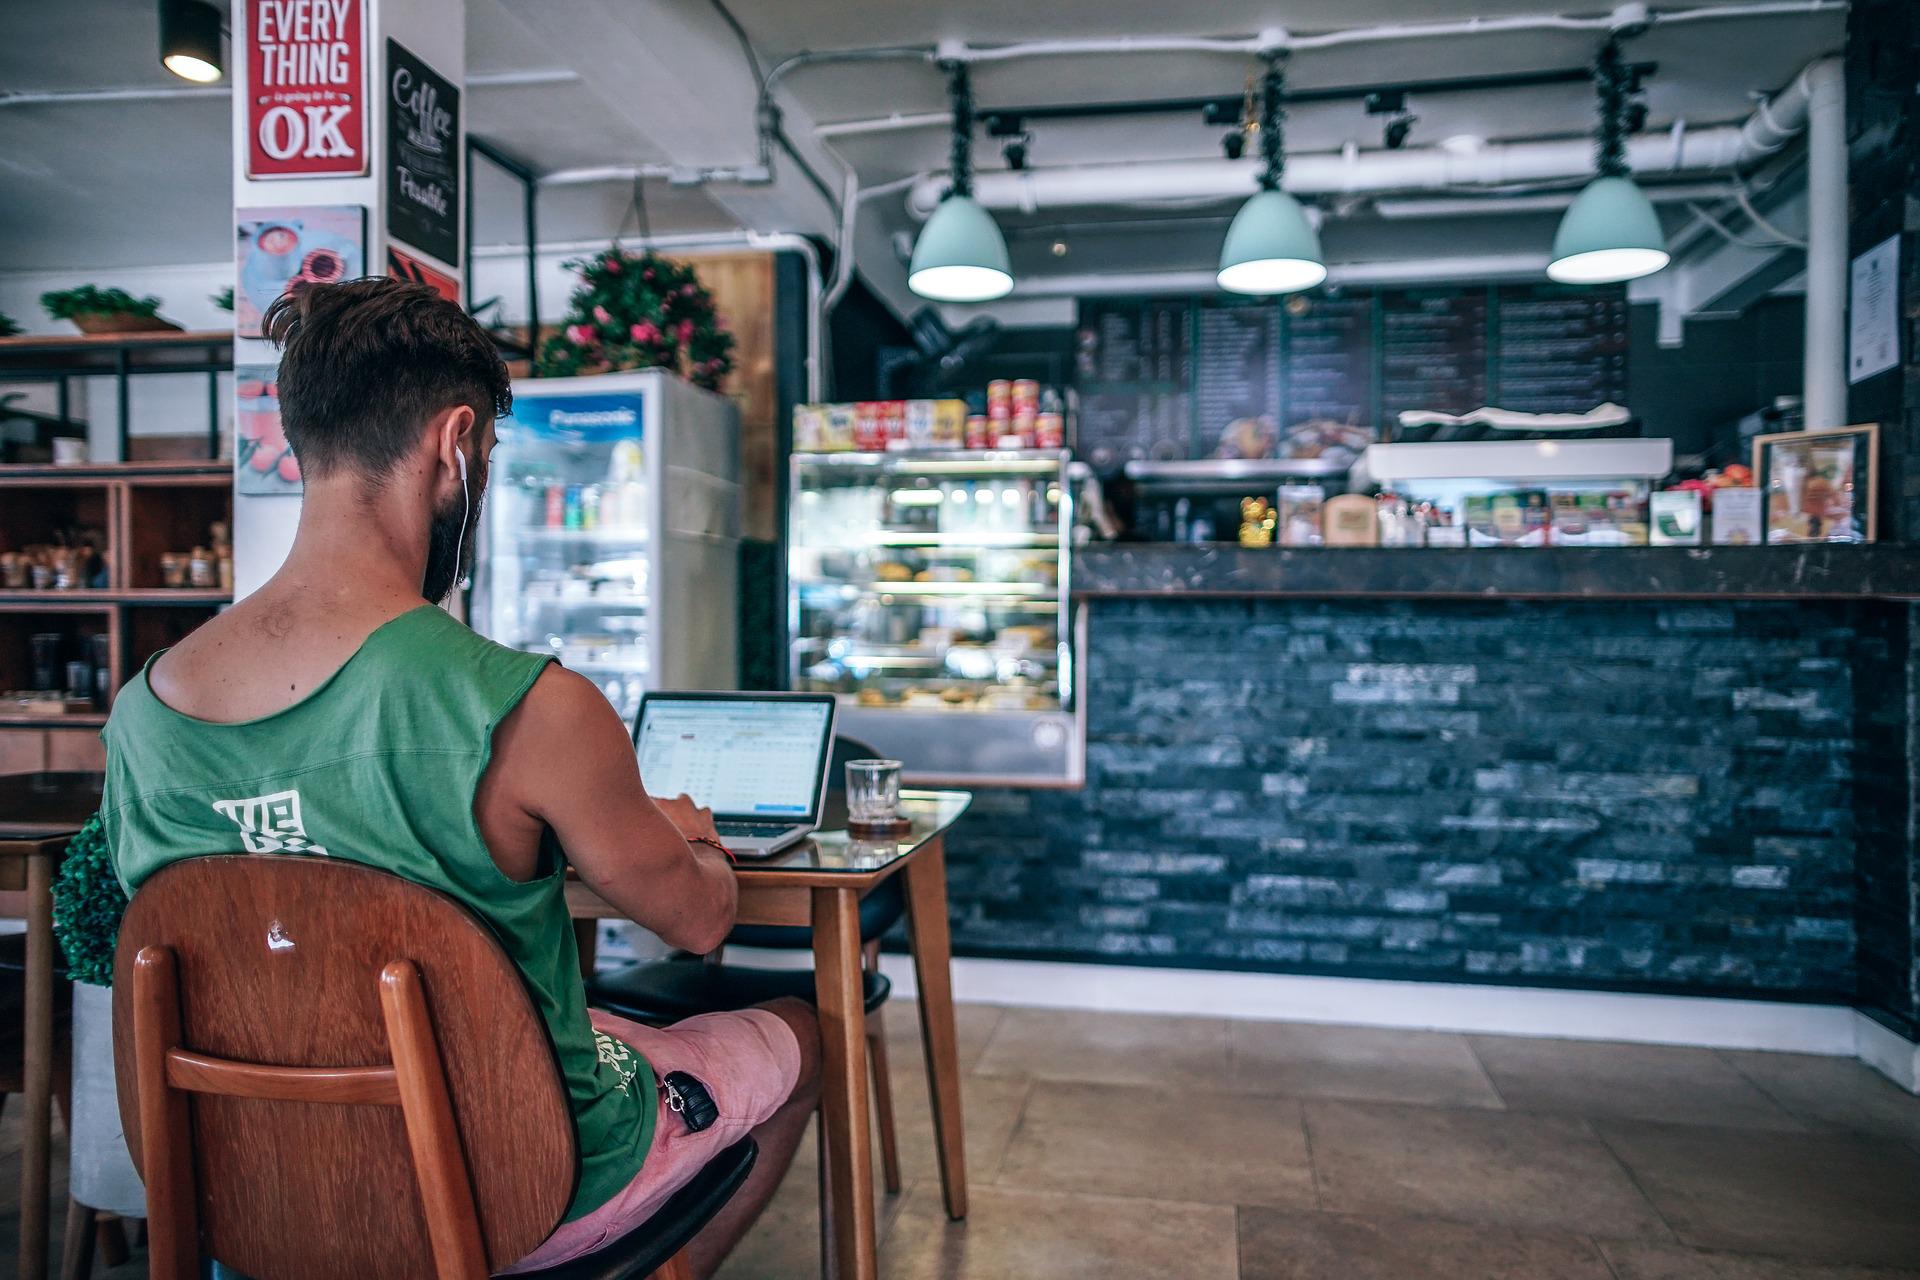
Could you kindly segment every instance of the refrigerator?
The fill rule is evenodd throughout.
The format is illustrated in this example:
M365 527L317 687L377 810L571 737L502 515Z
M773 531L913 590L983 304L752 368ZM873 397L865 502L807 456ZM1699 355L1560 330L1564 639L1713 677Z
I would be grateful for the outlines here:
M1079 655L1085 650L1085 621L1070 595L1073 506L1068 455L1061 451L798 452L791 458L789 516L789 677L792 688L839 695L838 730L902 762L904 778L913 785L1072 787L1084 779L1085 732Z
M738 418L733 403L659 369L644 372L515 381L513 413L499 422L470 601L472 625L483 634L512 648L555 655L567 668L593 680L630 725L647 689L735 689L738 683L736 621L740 508Z

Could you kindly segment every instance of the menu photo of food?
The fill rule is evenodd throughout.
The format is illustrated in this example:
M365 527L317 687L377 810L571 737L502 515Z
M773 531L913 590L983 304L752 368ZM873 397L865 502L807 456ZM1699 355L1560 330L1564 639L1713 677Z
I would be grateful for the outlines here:
M365 274L365 209L359 206L306 206L270 208L250 208L237 210L235 316L237 336L259 339L264 312L283 294L294 293L310 285L357 279Z

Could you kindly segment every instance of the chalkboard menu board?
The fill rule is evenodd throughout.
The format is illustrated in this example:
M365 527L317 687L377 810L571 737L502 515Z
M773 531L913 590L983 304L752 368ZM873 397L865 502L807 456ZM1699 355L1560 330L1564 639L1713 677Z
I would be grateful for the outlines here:
M1196 314L1193 404L1197 434L1196 447L1202 455L1229 457L1268 457L1274 453L1280 410L1280 312L1270 305L1211 302L1200 307Z
M1175 460L1193 456L1191 397L1192 374L1190 342L1194 304L1185 298L1083 304L1076 354L1076 383L1081 393L1077 441L1080 455L1099 471L1113 471L1132 458Z
M1252 304L1207 298L1101 299L1082 302L1076 359L1079 455L1101 472L1115 471L1130 458L1181 459L1214 456L1325 456L1331 449L1357 450L1376 435L1390 439L1401 410L1431 410L1459 415L1488 404L1523 412L1582 413L1604 402L1627 404L1628 309L1623 287L1580 289L1544 286L1314 293Z
M1375 298L1370 294L1333 297L1309 296L1291 300L1281 308L1285 317L1282 356L1283 438L1296 442L1330 427L1362 428L1370 435L1375 421L1374 336ZM1283 449L1283 453L1300 453L1299 448Z
M1459 415L1488 403L1488 299L1485 291L1447 292L1422 290L1381 294L1381 407L1385 425L1393 424L1402 410L1432 410Z
M1543 286L1498 291L1497 391L1500 407L1521 412L1580 412L1602 403L1625 404L1627 393L1628 315L1623 292Z

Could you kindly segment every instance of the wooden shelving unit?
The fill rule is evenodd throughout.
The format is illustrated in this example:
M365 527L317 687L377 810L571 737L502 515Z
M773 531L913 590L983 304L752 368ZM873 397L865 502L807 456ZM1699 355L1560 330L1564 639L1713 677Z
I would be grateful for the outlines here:
M115 378L115 414L121 458L128 458L136 438L130 435L131 377L150 374L198 374L204 377L207 397L206 454L210 459L219 455L219 375L233 368L234 334L230 331L167 331L122 334L57 336L27 335L0 339L0 383L37 382L55 385L57 410L49 421L54 424L80 425L71 416L71 381L105 375Z
M105 529L107 587L69 590L0 590L0 690L26 688L30 682L29 636L43 631L63 634L68 656L83 654L98 634L108 637L109 694L115 695L155 652L176 642L232 599L229 591L163 587L159 555L205 544L211 522L232 520L231 468L225 461L55 467L36 465L0 465L0 552L43 541L56 526L86 525ZM107 720L104 712L55 716L13 715L0 706L0 772L42 768L98 768L102 758L96 731Z

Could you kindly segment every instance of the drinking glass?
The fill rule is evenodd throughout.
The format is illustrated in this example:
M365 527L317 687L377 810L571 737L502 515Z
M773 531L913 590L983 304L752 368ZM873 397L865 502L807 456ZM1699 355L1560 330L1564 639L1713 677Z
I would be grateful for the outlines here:
M846 765L846 786L848 815L850 823L871 825L892 822L896 817L899 798L901 765L899 761L887 759L850 760Z

